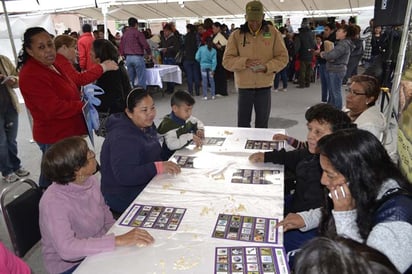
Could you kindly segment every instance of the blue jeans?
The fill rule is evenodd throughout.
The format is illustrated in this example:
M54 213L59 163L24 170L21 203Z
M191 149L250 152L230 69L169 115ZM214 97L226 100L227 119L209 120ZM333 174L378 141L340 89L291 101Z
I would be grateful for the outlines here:
M129 79L131 82L132 87L140 86L146 89L146 68L144 58L143 56L135 55L127 55L126 58L126 64L129 77ZM135 85L136 75L138 80L138 85Z
M327 77L328 79L328 73L326 70L326 63L320 63L319 66L319 70L321 85L321 101L324 102L328 102L329 93L328 82Z
M5 110L1 110L0 115L0 170L3 176L6 176L15 171L19 169L21 162L17 155L18 154L17 141L16 142L18 127L18 114L11 103L7 105Z
M176 64L175 58L169 57L164 57L163 60L163 64L173 65L177 65ZM170 94L174 92L175 83L173 82L167 82L166 93L170 93Z
M329 94L328 103L335 106L337 109L341 110L342 108L342 90L341 92L342 85L342 81L344 77L346 72L334 72L328 71L328 85L330 93Z
M196 61L184 60L183 62L183 66L185 71L188 84L188 90L191 95L193 95L193 83L195 86L195 91L196 95L199 95L200 83L200 66L198 62Z
M268 128L268 124L271 108L271 90L270 86L265 88L245 89L239 88L238 101L238 127L251 127L251 121L252 109L255 108L255 128Z
M211 96L215 96L215 84L214 77L212 74L212 73L211 69L203 69L203 68L201 69L202 83L203 97L207 97L208 83L209 83L211 90Z
M42 170L40 172L39 182L39 186L42 188L47 188L50 184L51 186L52 181L49 180L45 178L45 177ZM37 143L39 147L42 152L42 158L47 150L49 149L52 144L47 144Z
M274 81L274 88L277 89L279 88L279 83L281 79L282 81L284 90L285 88L286 90L288 83L288 74L287 76L288 68L288 64L284 69L277 73L276 73Z

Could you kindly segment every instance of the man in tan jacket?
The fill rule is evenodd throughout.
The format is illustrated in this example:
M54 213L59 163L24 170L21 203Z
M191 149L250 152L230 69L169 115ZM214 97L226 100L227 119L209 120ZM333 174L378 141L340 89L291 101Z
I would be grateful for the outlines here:
M22 168L20 159L17 156L17 140L16 142L18 127L18 101L15 93L13 89L18 87L18 74L15 67L12 63L6 56L0 55L0 170L3 176L3 181L7 183L12 183L20 179L20 177L28 176L29 172Z
M255 110L255 128L267 128L271 109L271 88L274 79L275 73L280 71L288 64L288 53L280 32L270 24L264 20L263 6L260 1L252 1L246 4L246 23L236 30L230 35L226 49L223 58L223 66L228 70L234 72L235 78L235 82L239 92L238 105L238 127L250 127L251 117L253 106Z

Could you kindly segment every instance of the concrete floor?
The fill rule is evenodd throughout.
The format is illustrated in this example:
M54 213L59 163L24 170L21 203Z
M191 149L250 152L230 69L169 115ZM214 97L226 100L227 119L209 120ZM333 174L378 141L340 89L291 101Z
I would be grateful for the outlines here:
M269 128L285 128L289 135L305 140L306 136L306 122L304 118L304 114L307 108L319 102L320 102L320 82L312 83L311 87L303 89L297 89L294 84L289 81L288 92L272 92L272 105ZM195 97L196 103L194 108L193 115L203 121L205 125L216 126L228 126L235 127L237 124L237 94L234 88L233 80L228 80L228 86L229 96L225 97L218 97L214 100L203 101L200 96ZM19 156L22 161L22 165L32 173L28 176L37 182L40 171L40 164L41 154L39 148L32 140L31 130L24 104L22 103L22 110L20 115L19 124L18 140ZM30 266L35 274L40 274L45 273L42 261L41 253L39 244L23 258ZM170 112L170 95L163 96L158 92L153 94L157 110L157 117L154 124L158 125L163 116ZM11 249L10 241L4 228L3 220L0 218L0 239L5 245ZM95 136L95 152L99 156L103 138ZM185 84L176 86L176 89L186 89ZM0 187L2 189L7 185L1 182Z

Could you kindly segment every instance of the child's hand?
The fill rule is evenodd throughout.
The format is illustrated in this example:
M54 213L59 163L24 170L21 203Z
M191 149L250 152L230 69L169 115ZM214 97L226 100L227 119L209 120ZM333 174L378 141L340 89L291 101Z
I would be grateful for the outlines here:
M255 153L249 156L249 161L251 161L253 163L263 163L264 161L264 153L262 152L257 152L259 153Z
M195 143L196 147L202 147L203 143L203 140L201 138L194 134L193 137L193 142Z
M199 138L204 139L205 137L204 130L202 129L198 129L196 133L196 134Z
M284 134L275 134L272 139L276 141L282 141L287 140L288 136Z

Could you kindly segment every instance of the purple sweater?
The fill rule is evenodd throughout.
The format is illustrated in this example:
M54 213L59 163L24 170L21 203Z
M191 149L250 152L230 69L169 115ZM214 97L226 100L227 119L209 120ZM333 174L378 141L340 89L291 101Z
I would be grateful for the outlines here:
M43 195L39 205L40 213L39 221L42 238L42 251L44 264L48 272L53 274L62 272L69 269L80 262L86 256L106 251L114 250L115 246L115 237L113 234L105 235L108 230L115 222L109 209L105 203L100 190L100 185L94 175L87 179L83 185L79 185L72 183L65 185L53 183Z

